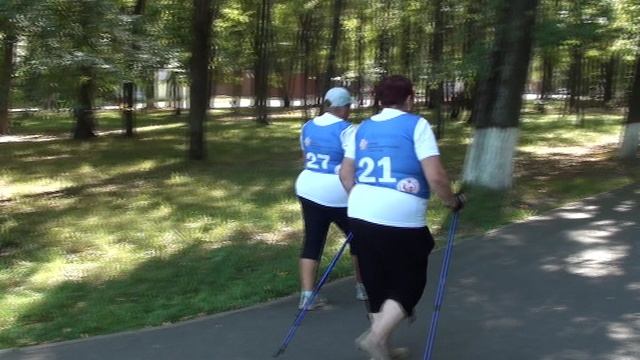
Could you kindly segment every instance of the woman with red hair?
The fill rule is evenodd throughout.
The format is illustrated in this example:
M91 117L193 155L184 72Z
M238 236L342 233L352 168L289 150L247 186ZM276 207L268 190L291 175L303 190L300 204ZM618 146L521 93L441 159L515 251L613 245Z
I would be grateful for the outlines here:
M426 282L426 273L429 255L434 246L434 241L426 225L426 212L430 193L434 192L447 206L456 211L463 207L462 197L453 194L448 176L441 163L437 144L429 123L423 117L411 113L414 95L413 86L410 80L403 76L395 75L384 79L375 87L375 97L383 108L379 113L364 121L352 135L347 143L339 177L349 194L348 211L353 239L359 251L359 260L362 279L369 298L371 326L356 341L356 345L376 360L389 360L407 349L389 349L388 342L391 334L402 320L413 315L414 308L422 296Z

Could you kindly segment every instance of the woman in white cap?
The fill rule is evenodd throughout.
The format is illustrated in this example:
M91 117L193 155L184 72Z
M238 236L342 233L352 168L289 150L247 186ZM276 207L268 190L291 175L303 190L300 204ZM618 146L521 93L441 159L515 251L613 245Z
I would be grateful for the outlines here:
M342 186L338 175L344 153L344 144L349 133L355 128L347 120L350 114L351 96L345 88L336 87L329 90L324 97L324 107L325 111L322 115L308 121L302 127L300 141L305 160L305 168L299 175L295 185L296 193L301 204L304 221L304 240L299 262L301 290L299 308L303 307L311 295L316 279L319 260L324 248L329 227L334 222L347 237L349 230L349 221L347 215L347 194ZM356 299L367 300L366 293L360 279L355 248L352 243L350 247L356 278ZM326 300L317 296L314 304L310 304L310 310L325 305Z

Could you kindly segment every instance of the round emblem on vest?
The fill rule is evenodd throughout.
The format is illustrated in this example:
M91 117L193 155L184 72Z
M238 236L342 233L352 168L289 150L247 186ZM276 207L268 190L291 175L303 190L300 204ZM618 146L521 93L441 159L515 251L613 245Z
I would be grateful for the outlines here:
M405 178L401 180L397 183L397 190L404 192L413 194L417 194L420 190L420 185L419 181L415 178L409 177L410 178Z
M310 137L306 137L304 140L304 145L307 147L311 145L312 141Z
M359 144L360 151L361 150L366 150L368 146L368 141L366 139L362 139Z

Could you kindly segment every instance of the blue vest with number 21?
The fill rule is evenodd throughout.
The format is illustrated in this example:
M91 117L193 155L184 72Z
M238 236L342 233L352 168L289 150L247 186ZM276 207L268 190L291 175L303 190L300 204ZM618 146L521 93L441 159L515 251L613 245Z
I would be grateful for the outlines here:
M365 120L359 127L356 134L356 182L369 185L389 188L423 198L428 200L430 193L429 187L422 170L421 164L415 153L414 142L414 132L420 117L413 114L405 114L383 121Z

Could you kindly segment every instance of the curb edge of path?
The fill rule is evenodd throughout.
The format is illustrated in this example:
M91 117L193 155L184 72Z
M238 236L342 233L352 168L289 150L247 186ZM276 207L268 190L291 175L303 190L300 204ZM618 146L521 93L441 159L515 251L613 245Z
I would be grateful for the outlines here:
M65 346L83 342L129 335L136 333L144 333L154 331L165 330L202 322L208 321L227 316L263 308L283 303L296 298L298 294L294 293L289 295L246 307L236 309L176 322L164 325L152 326L93 336L57 342L44 343L36 345L23 347L0 349L0 355L8 355L12 353L26 352L45 349L56 346ZM608 195L636 187L640 188L640 183L635 182L615 189L606 191L577 200L566 203L558 207L550 209L541 214L536 215L520 220L509 223L495 229L490 230L478 235L471 236L466 238L462 241L456 241L453 245L457 247L467 243L474 243L469 239L492 237L505 231L514 226L529 222L538 220L555 212L589 201ZM353 275L334 280L326 285L332 287L349 281L353 281ZM438 252L444 248L434 249L434 253Z

